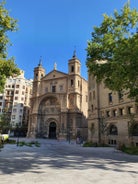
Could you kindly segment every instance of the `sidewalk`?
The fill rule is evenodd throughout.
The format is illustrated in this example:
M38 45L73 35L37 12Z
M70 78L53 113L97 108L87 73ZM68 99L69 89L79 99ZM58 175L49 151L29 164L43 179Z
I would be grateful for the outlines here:
M37 141L41 143L40 147L18 146L16 144L12 145L7 144L0 152L0 184L64 184L123 184L138 184L138 156L132 156L125 154L121 152L115 152L114 148L89 148L85 148L72 142L70 145L67 141L62 141L43 139L26 139L22 138L19 140L32 141Z

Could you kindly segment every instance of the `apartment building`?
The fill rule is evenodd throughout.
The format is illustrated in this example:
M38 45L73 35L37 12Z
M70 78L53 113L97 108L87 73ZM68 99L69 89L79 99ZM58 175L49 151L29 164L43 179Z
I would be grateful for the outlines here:
M5 115L13 128L18 126L20 127L28 124L29 116L30 102L30 98L32 94L32 80L27 80L24 76L24 71L21 71L21 73L19 76L13 77L9 77L6 81L4 92L3 94L0 94L0 114L5 114Z

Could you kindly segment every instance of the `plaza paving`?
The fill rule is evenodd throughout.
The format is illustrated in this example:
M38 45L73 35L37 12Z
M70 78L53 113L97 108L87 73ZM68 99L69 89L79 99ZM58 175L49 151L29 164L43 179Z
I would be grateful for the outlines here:
M14 145L6 145L0 152L0 184L116 184L138 184L138 156L131 156L115 150L114 148L85 148L80 146L73 143L69 144L68 142L64 141L51 140L43 139L37 139L37 141L41 143L41 147L32 147L24 146L22 147ZM27 139L24 140L28 141Z

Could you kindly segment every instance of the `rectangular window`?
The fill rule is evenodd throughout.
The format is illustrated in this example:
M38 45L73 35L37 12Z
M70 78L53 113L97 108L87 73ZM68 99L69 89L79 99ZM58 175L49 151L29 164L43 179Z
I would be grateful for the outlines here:
M119 111L120 116L124 115L123 114L123 108L120 108Z
M10 95L10 91L7 91L7 95Z
M93 105L91 105L91 109L93 112L94 109Z
M78 79L78 88L80 85L80 81Z
M106 116L109 117L110 117L110 111L106 111Z
M15 109L13 109L13 113L16 113L18 111Z
M73 86L74 82L72 78L71 81L71 86Z
M0 106L2 106L2 102L0 102Z
M11 91L11 95L14 95L14 91Z
M60 91L63 91L63 85L60 85L59 88Z
M15 115L12 115L12 119L15 119Z
M16 88L19 88L19 85L16 85Z
M122 91L119 91L118 94L119 101L122 100L123 100L123 95Z
M19 94L19 91L17 90L16 89L15 94Z
M74 72L74 66L71 66L71 72Z
M18 97L15 97L15 100L18 100Z
M56 86L52 86L52 92L56 92Z
M113 110L113 115L114 117L117 116L117 110L115 110L117 109Z
M19 115L19 119L21 122L22 117L23 116Z
M112 93L109 93L108 96L109 103L112 103Z
M128 107L128 114L132 114L134 109L132 108L134 107Z

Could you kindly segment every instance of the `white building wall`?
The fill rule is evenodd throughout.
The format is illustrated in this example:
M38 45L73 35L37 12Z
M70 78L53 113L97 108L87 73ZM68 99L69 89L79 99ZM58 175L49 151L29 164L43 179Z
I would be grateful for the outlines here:
M21 75L18 76L13 78L11 77L6 80L5 88L4 90L4 94L1 94L0 96L3 96L2 103L4 105L0 106L0 112L2 113L4 109L5 108L9 108L9 113L11 113L11 124L14 128L17 125L21 126L22 124L23 116L23 112L24 106L26 106L30 107L30 99L32 92L32 80L28 80L24 77L24 73L25 72L21 71ZM0 101L1 103L1 98Z

